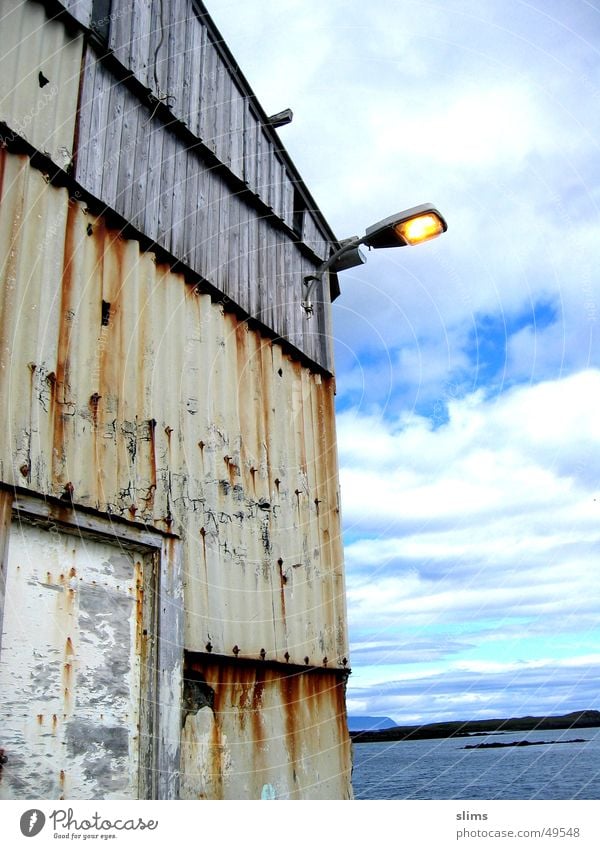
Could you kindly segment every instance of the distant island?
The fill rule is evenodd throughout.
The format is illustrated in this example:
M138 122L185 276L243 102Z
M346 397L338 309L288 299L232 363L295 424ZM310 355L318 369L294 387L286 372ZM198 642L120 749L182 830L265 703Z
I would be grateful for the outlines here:
M348 716L348 729L350 732L357 731L373 731L398 727L396 722L389 717L381 716L371 716L363 715L361 716Z
M349 730L350 736L353 742L390 742L408 740L479 736L504 732L540 730L553 730L600 727L600 711L591 710L573 712L562 716L525 717L501 719L444 722L412 726L399 726L377 730ZM374 720L373 716L367 719Z
M534 741L525 740L510 742L498 742L482 743L466 745L462 747L464 750L475 749L491 749L517 747L524 747L544 745L555 745L571 743L585 743L590 741L580 738L568 740Z

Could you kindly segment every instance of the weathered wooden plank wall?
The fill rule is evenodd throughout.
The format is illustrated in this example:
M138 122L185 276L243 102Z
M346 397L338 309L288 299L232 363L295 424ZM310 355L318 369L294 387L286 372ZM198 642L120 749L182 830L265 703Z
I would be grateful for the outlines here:
M153 113L153 106L142 103L125 85L116 85L112 74L90 47L85 54L79 114L79 141L75 176L82 186L166 250L183 261L254 318L290 342L312 360L329 371L334 371L328 329L329 298L308 322L300 306L303 275L314 272L317 262L306 257L298 243L252 204L244 193L234 191L221 170L206 162L199 148L191 149ZM282 195L283 164L277 159L276 190L270 187L274 205ZM319 238L310 217L306 226L308 239Z
M85 27L89 27L92 17L92 11L94 4L93 0L63 0L63 5L76 20Z
M292 229L294 222L294 184L298 181L295 173L283 161L279 139L265 123L254 97L249 93L237 67L232 68L229 54L201 4L186 0L151 4L147 2L132 3L127 0L111 0L111 23L108 45L116 57L153 94L168 105L171 112L254 192ZM315 240L315 251L322 256L332 235L322 228L324 223L309 212L307 216L319 235Z

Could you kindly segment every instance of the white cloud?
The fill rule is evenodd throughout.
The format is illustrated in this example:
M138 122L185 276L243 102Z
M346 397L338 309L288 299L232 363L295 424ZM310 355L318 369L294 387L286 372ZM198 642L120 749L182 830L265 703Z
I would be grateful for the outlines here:
M459 399L448 399L448 423L435 430L429 420L415 414L399 416L394 422L377 415L362 416L350 411L338 415L338 445L343 469L348 468L353 474L388 471L388 481L393 487L396 473L417 466L424 480L437 486L455 478L468 485L472 482L483 490L481 464L487 464L485 488L494 490L496 479L519 482L524 464L534 476L530 487L543 497L548 482L548 460L560 464L561 457L567 454L569 467L576 474L579 467L594 464L600 439L597 423L600 412L600 370L589 369L560 380L515 387L500 396L487 399L483 390ZM352 500L347 497L346 510L353 510ZM563 488L566 482L556 479L556 486ZM523 492L513 492L515 498L523 498Z
M545 141L539 134L540 119L534 99L524 86L518 88L511 84L471 85L460 86L447 101L441 103L436 96L405 115L402 110L392 115L379 104L371 105L369 110L370 132L376 142L378 156L388 156L391 161L414 161L427 162L428 168L441 166L463 169L486 168L501 169L509 163L512 169Z
M523 669L516 659L540 648L539 641L548 641L548 657L535 661L541 666L552 661L552 649L564 655L566 645L585 645L598 626L600 592L597 562L600 538L600 371L588 370L561 380L513 388L494 400L481 391L449 403L449 421L436 430L429 420L411 413L391 422L384 418L344 413L339 418L343 513L349 537L346 552L348 602L351 627L357 643L353 663L370 667L375 678L380 664L383 681L392 662L397 670L421 664L421 676L432 676L431 665L439 662L472 677L473 692L478 694L482 672L506 673L513 668ZM404 696L396 698L396 712L400 712ZM477 658L481 651L494 657Z
M590 306L589 318L567 322L556 322L547 327L541 328L526 326L510 337L507 348L506 376L511 379L522 381L534 381L545 378L550 374L566 373L598 363L600 350L599 329L596 325L596 306Z

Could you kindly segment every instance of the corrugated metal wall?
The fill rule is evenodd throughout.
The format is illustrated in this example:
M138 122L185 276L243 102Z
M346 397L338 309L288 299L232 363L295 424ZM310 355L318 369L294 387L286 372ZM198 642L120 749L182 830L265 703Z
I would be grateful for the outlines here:
M350 786L347 777L350 748L346 727L344 683L338 676L316 671L307 673L264 667L258 668L212 663L208 659L188 666L188 674L194 676L202 693L199 710L186 714L182 736L182 798L192 799L217 797L227 799L243 798L310 799L345 799L350 797Z
M14 86L23 83L22 95L0 101L8 148L0 151L0 391L5 420L0 437L0 482L180 536L185 606L183 644L178 636L177 613L162 619L160 640L170 653L167 668L177 670L185 646L192 675L201 675L214 697L209 718L204 707L186 716L183 786L186 796L347 798L350 766L343 693L347 665L347 643L333 399L329 295L310 323L300 310L302 275L315 270L329 234L318 215L307 212L302 244L289 227L292 168L272 132L255 121L253 101L223 48L217 49L210 23L191 14L188 0L165 5L167 54L146 28L150 3L118 4L121 60L134 67L141 80L118 81L114 57L101 62L89 37L45 19L38 4L6 0L17 50L0 34L0 54L13 51L5 72ZM214 146L167 126L155 103L142 103L140 86L151 56L162 57L158 89L181 84L189 121L200 77L198 122L215 122ZM149 253L88 209L82 197L99 200L131 222L141 236L156 243L223 293L220 300ZM23 139L63 169L65 189L54 185L17 150ZM168 735L162 794L175 795L173 710L159 734ZM52 35L40 69L18 39L36 39L47 30ZM79 0L65 5L85 26L95 5ZM177 40L185 36L187 62L177 65ZM227 753L229 766L214 774L215 759ZM250 326L231 302L262 323ZM165 688L172 699L178 687L175 674ZM38 91L53 93L37 108ZM285 339L309 359L300 361ZM223 110L224 95L231 96L232 108ZM189 718L202 714L199 726Z
M148 523L182 535L185 590L185 646L195 653L322 667L324 699L345 665L347 654L344 587L333 410L333 381L310 372L272 343L185 283L184 278L141 251L136 241L126 241L62 190L49 185L24 156L0 155L2 223L0 227L2 346L0 354L0 391L7 421L0 438L0 478L7 483L74 501L106 513ZM348 795L348 774L341 770L334 793L331 778L320 789L297 782L289 793ZM244 795L246 786L233 776L228 792ZM334 735L335 758L344 740ZM316 758L321 740L315 737L311 751Z
M46 154L63 169L69 167L73 159L76 112L84 38L82 34L67 33L62 22L49 20L42 6L17 0L3 0L0 24L0 77L2 84L0 95L0 120L8 125L7 131L0 133L0 141L11 141L16 137L25 138L36 150Z
M0 154L2 225L0 230L2 334L0 393L10 420L0 436L0 477L6 482L60 497L68 484L76 502L187 535L187 646L199 651L210 641L214 651L228 655L237 644L243 656L258 657L264 648L269 658L321 665L325 657L335 668L347 654L332 379L324 379L282 353L281 348L248 327L140 249L69 198L66 190L50 187L25 157Z

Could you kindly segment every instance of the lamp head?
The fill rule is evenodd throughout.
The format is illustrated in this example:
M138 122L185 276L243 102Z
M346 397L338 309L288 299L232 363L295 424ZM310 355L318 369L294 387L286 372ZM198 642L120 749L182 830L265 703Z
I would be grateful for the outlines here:
M365 256L360 250L361 244L373 248L384 248L418 244L436 237L447 230L447 224L440 212L430 204L422 204L391 216L366 229L365 235L344 240L339 246L322 264L315 273L303 277L303 283L306 289L302 305L308 317L314 312L310 299L315 286L322 283L324 275L329 271L337 272L352 268L365 262Z
M373 248L384 248L418 244L438 236L447 230L447 224L440 212L430 204L422 204L388 217L366 229L365 236L361 239L361 243Z

